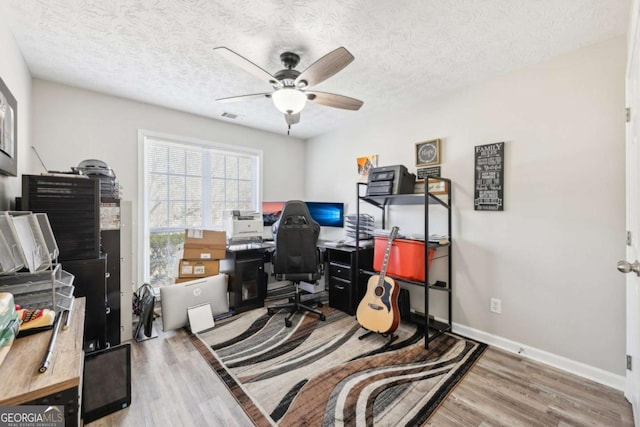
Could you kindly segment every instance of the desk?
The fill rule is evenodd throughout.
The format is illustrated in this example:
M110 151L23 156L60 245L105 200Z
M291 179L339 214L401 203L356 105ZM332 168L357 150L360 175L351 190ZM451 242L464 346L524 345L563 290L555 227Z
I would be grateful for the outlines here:
M0 389L0 405L7 406L30 404L31 405L65 405L65 426L71 426L80 424L80 411L79 411L84 358L83 345L85 298L76 298L73 307L71 321L68 329L59 331L49 369L44 374L38 371L49 342L52 331L42 332L15 340L4 362L0 367L0 378L2 382Z
M263 242L228 246L225 259L220 261L220 272L229 275L229 291L230 307L239 312L264 306L264 300L266 296L268 277L264 270L264 263L270 259L270 254L276 248L273 242ZM328 268L324 269L329 291L329 305L353 316L359 302L366 290L366 278L361 277L355 270L356 248L345 246L337 247L325 246L323 241L319 241L318 246L322 252L323 262L328 261ZM372 270L373 256L373 247L359 249L360 267Z

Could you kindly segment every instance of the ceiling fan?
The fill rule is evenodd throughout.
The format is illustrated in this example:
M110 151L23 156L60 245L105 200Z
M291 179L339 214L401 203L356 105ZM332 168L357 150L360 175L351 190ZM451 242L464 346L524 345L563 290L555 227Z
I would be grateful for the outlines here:
M336 94L312 90L308 89L320 83L339 72L354 60L354 56L344 47L340 47L327 54L312 64L305 70L301 72L295 69L300 60L300 56L292 52L285 52L280 55L280 59L285 68L272 75L244 57L225 47L218 47L213 50L235 65L256 76L273 87L273 91L269 92L244 95L217 99L216 101L225 103L265 98L271 98L276 108L283 113L289 130L293 124L300 123L300 112L309 101L331 107L352 110L357 110L363 105L363 101L353 98Z

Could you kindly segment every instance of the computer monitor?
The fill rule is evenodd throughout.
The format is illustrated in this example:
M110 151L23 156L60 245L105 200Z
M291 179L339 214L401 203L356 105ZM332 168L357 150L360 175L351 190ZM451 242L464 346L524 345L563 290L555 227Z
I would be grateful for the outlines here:
M84 362L82 402L83 422L89 423L131 405L131 351L130 344L126 343L95 352L86 354Z
M264 226L270 226L274 224L278 220L280 216L285 203L283 202L262 202L262 213Z
M320 226L331 227L344 227L344 203L332 202L305 202L309 210L311 216ZM262 202L263 221L265 226L271 226L278 220L284 206L285 202Z
M211 307L211 311L214 316L229 312L228 285L228 276L225 274L217 274L219 275L196 279L191 281L160 287L160 291L163 331L174 330L188 325L188 315L187 308L205 303L209 303Z
M305 202L309 210L311 216L320 226L333 227L344 227L344 203L324 202Z

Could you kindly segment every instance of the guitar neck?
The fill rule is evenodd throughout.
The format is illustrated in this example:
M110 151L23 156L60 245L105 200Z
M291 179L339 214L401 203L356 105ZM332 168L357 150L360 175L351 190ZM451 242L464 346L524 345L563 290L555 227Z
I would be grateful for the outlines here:
M384 278L385 278L388 265L388 262L392 246L393 241L397 235L398 227L394 226L391 231L388 238L384 256L383 262L380 273L379 281L379 285L382 285L384 282Z

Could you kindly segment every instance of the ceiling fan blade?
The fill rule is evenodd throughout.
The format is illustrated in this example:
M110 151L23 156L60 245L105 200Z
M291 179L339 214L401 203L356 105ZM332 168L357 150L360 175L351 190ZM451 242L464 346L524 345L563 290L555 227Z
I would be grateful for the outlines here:
M291 125L299 123L300 119L300 113L297 113L293 114L284 114L286 122L289 125Z
M309 87L318 84L332 76L344 68L354 60L354 56L344 47L340 47L327 54L312 64L295 79L295 84L300 87Z
M245 101L257 99L262 98L269 98L271 97L271 93L260 93L256 94L251 94L239 96L229 97L224 98L216 99L217 102L228 103L236 102L241 101Z
M281 83L269 73L257 65L240 55L225 47L217 47L213 50L222 56L226 59L226 60L252 74L270 84L273 85L281 86Z
M313 102L331 107L352 110L359 110L363 103L363 101L353 98L341 95L330 93L314 91L311 92L307 91L306 93L308 100Z

